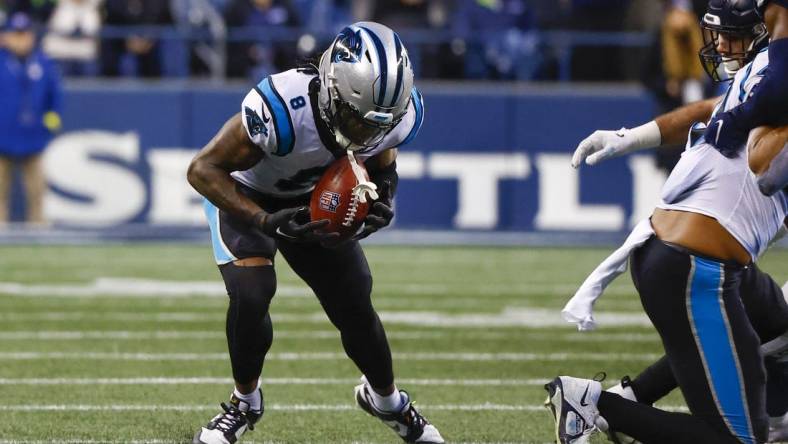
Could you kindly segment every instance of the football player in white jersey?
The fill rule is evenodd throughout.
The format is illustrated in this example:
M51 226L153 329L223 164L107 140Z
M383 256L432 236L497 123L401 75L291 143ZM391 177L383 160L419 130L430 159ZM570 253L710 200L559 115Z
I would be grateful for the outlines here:
M355 390L355 400L364 411L380 419L408 443L444 443L439 431L417 411L406 392L398 389L394 381L391 353L382 324L371 303L372 280L368 264L358 240L388 225L393 215L391 200L397 186L396 151L415 137L424 119L422 97L413 84L413 73L405 46L394 31L378 23L360 22L344 28L320 58L319 64L276 74L262 80L243 100L240 113L232 117L192 161L187 175L190 183L205 199L205 210L211 231L214 254L229 295L226 332L235 387L228 403L222 403L222 411L196 433L193 443L212 444L233 444L262 417L264 408L260 379L264 359L273 339L269 305L277 287L273 259L278 250L294 270L314 291L331 322L338 328L344 349L364 376ZM330 248L323 246L336 236L318 232L328 221L311 221L307 205L316 182L335 159L348 155L366 164L373 185L380 198L373 205L362 229L352 240Z
M639 223L624 245L598 268L580 288L596 288L591 296L577 294L564 311L565 317L581 324L588 321L593 301L614 276L626 268L627 260L631 259L633 279L647 313L660 334L666 351L669 373L680 386L692 414L671 413L631 401L614 393L602 392L599 382L562 376L547 385L550 406L556 417L556 436L561 443L586 442L588 435L596 429L621 431L643 443L684 442L690 443L765 442L768 426L764 396L764 373L759 343L773 339L788 328L786 302L779 287L751 263L763 252L785 222L788 201L783 193L770 197L761 194L756 180L747 167L747 155L725 158L702 138L706 125L690 123L730 109L746 100L762 76L769 54L756 43L759 39L765 44L763 23L747 22L747 15L735 14L746 0L711 0L705 26L718 28L720 57L729 59L731 46L749 48L747 59L741 61L727 96L714 107L713 100L690 105L633 130L599 131L581 143L572 161L577 168L584 160L590 164L623 152L674 142L689 130L686 152L662 189L662 201L649 219ZM758 304L755 311L748 305L748 298L758 298Z

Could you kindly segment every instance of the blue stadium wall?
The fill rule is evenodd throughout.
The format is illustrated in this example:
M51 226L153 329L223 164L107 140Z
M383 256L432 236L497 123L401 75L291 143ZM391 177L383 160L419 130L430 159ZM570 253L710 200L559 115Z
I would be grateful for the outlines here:
M401 183L397 199L397 227L403 229L457 230L472 232L534 232L539 233L622 232L653 208L663 177L648 156L635 156L576 171L568 165L571 154L578 142L596 128L613 129L640 123L654 116L654 105L645 92L636 87L518 86L488 84L458 85L437 83L421 85L426 109L424 125L416 140L401 150L399 164ZM197 226L203 224L200 201L185 181L185 168L193 154L211 138L229 116L237 112L248 85L218 86L191 83L141 84L76 83L66 86L64 130L49 146L45 161L51 192L46 201L47 216L61 226L109 227L132 223L174 226Z

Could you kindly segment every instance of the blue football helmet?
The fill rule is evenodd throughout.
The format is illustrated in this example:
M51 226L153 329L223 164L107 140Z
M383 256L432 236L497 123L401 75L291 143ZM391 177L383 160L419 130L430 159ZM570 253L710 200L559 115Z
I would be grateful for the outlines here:
M709 0L707 11L701 22L703 32L704 44L699 53L702 65L707 73L714 81L719 82L732 80L739 69L751 61L760 50L768 44L768 33L760 11L757 0Z

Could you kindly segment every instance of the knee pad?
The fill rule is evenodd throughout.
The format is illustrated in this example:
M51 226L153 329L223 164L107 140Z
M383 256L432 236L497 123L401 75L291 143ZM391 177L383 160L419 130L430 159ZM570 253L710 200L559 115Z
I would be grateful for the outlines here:
M243 312L259 313L261 318L266 313L276 290L276 275L272 265L241 267L229 263L219 267L224 280L227 292L232 304L238 305Z
M273 267L269 265L264 266L240 267L230 263L220 267L230 300L226 322L226 333L234 379L243 383L257 379L260 374L266 354L270 348L273 337L271 322L268 313L268 309L276 288L276 281Z

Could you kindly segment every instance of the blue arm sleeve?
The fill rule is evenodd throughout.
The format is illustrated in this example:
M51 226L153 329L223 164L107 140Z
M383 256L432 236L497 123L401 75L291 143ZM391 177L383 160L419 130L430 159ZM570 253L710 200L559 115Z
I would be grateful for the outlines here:
M738 107L731 110L734 120L741 130L746 132L762 125L782 126L788 123L788 38L783 38L770 43L769 48L769 64L765 71L763 78L755 88L751 97Z
M781 151L771 162L770 166L766 172L758 178L758 183L760 191L765 195L770 196L780 191L788 186L788 145L781 150Z
M782 126L788 124L788 37L769 43L769 64L764 71L762 80L753 88L750 96L744 103L726 112L716 115L704 134L705 140L710 143L725 156L730 157L736 156L744 145L751 130L763 125Z

